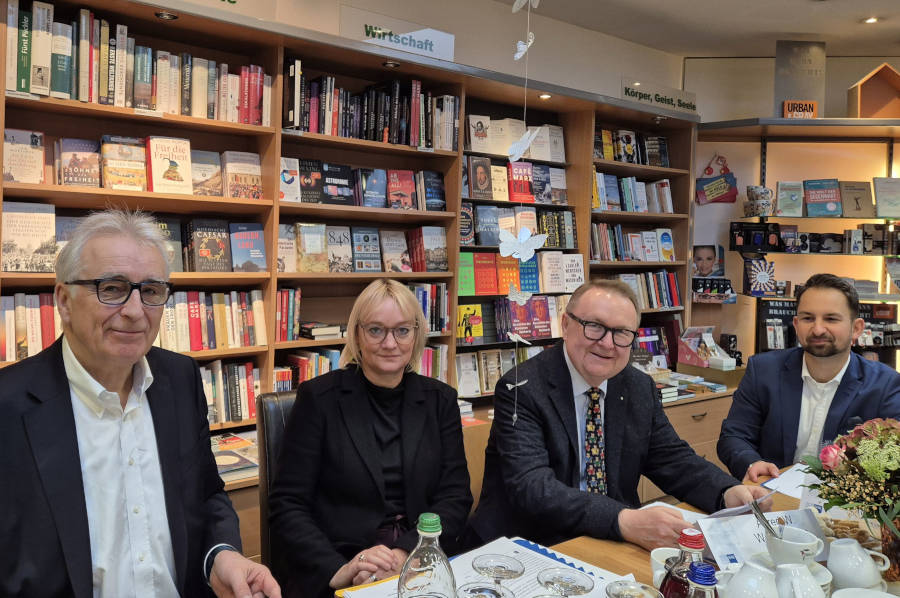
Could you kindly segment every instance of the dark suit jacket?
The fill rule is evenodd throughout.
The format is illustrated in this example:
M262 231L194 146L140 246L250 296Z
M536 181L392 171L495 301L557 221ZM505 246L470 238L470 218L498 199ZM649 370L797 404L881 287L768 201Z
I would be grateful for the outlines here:
M796 447L802 398L802 347L761 353L750 358L746 372L734 396L729 415L723 422L717 449L720 459L736 477L742 478L750 464L759 460L771 462L780 468L793 464ZM873 418L900 418L900 374L883 364L865 359L852 352L849 364L834 396L823 429L823 439L829 441L860 423Z
M518 535L547 545L581 535L621 540L617 519L621 509L639 507L637 487L641 473L667 492L708 512L716 508L723 491L739 482L696 454L675 432L665 415L652 378L629 366L607 382L604 431L608 493L604 496L580 491L580 454L571 379L563 354L563 343L558 343L518 367L518 381L529 381L518 389L517 421L513 425L514 395L505 384L514 381L514 371L509 372L497 383L494 402L495 416L487 448L482 494L470 526L483 543L499 536Z
M385 516L384 483L379 451L372 424L373 417L362 372L353 366L315 378L301 385L284 434L284 440L269 499L273 564L286 595L332 596L328 584L333 574L360 550L375 545L375 535ZM406 515L413 528L399 539L398 546L410 551L419 539L414 525L421 512L435 512L441 516L443 546L452 550L454 539L460 535L472 503L456 391L442 382L412 373L405 376L405 390L401 415L402 456Z
M89 598L93 595L90 541L74 416L62 355L61 339L39 354L0 371L0 478L3 488L0 492L0 534L4 547L0 552L0 596L63 597ZM205 398L198 369L193 359L153 347L147 357L155 382L146 390L154 424L163 481L165 502L174 555L177 588L183 597L210 595L202 570L204 556L213 545L224 542L240 548L238 520L218 475L210 447Z

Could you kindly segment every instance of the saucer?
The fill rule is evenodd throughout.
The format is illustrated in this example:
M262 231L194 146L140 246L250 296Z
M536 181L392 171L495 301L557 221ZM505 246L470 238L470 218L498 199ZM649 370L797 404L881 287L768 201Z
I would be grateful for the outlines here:
M831 591L833 579L831 572L824 566L814 561L809 563L808 567L816 582L822 589L826 596L831 595ZM754 554L751 558L755 563L769 570L774 574L776 570L776 566L769 553L765 552Z
M894 595L878 590L851 588L845 588L836 591L832 596L832 598L892 598Z

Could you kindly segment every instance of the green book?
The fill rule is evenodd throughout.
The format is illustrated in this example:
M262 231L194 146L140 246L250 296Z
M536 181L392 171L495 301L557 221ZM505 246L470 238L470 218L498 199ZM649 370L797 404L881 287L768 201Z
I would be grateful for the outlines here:
M71 93L70 89L72 74L71 54L72 50L72 28L69 24L54 22L52 26L53 34L52 38L51 65L50 96L63 99L71 99Z
M18 49L19 47L17 70L17 91L30 93L31 48L31 37L32 15L30 11L25 11L19 10Z
M474 270L473 253L469 252L460 252L458 263L458 296L471 296L475 295L475 279Z

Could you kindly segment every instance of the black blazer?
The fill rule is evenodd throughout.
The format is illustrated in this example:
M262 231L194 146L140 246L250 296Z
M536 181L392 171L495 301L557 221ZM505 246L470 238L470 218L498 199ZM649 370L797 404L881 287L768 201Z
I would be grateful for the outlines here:
M62 355L61 339L39 354L0 371L0 479L4 488L0 492L0 535L5 549L0 550L0 596L61 597L91 598L92 580L90 541L74 416ZM156 435L176 571L176 586L183 597L212 595L203 576L203 560L213 544L228 543L240 549L239 521L224 490L211 452L205 400L199 371L193 359L153 347L147 356L154 380L147 393Z
M675 433L664 412L652 378L630 366L609 380L606 393L604 430L608 492L605 496L580 491L580 452L571 379L560 342L519 366L517 379L528 383L518 387L517 421L513 425L514 395L505 384L515 382L515 373L510 371L497 383L494 402L495 416L487 448L482 494L471 522L472 530L483 543L500 536L520 536L548 545L582 535L621 540L617 520L620 510L640 506L637 490L640 474L648 477L664 491L703 510L714 511L724 490L740 482L699 456Z
M375 544L375 535L385 516L384 483L364 376L359 368L352 366L317 377L302 384L285 429L283 444L269 498L269 523L274 567L286 596L326 597L333 594L328 585L333 574L359 551ZM442 382L415 374L407 374L401 416L401 429L406 516L414 528L399 538L398 546L410 551L418 539L414 524L421 512L436 512L441 518L443 531L441 539L445 549L453 550L453 542L461 533L472 502L459 413L455 390Z

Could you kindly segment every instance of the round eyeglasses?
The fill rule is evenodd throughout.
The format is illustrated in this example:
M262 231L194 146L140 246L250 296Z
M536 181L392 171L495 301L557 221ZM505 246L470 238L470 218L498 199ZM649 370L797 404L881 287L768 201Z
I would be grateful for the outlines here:
M98 279L66 281L66 285L94 286L97 297L100 302L107 305L122 305L126 303L135 289L139 291L140 300L145 305L153 307L164 306L172 291L172 284L168 282L156 281L143 281L138 283L116 278L98 278Z
M407 343L412 341L417 325L406 325L390 328L374 324L361 324L359 325L365 334L366 338L372 342L379 343L384 341L388 333L391 332L394 338L397 343Z
M599 341L604 339L608 333L612 333L612 340L615 345L621 348L626 348L631 347L636 337L636 332L630 329L612 328L606 326L598 322L584 320L576 316L570 312L566 311L567 315L582 326L585 338L592 341Z

